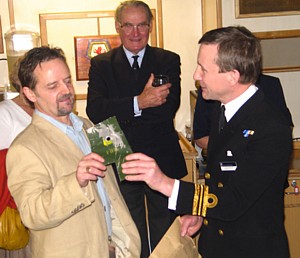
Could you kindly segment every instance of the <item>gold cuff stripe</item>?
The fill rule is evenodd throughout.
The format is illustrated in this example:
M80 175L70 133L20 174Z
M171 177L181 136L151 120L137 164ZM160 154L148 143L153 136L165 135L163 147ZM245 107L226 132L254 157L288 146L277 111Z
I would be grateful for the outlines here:
M195 188L194 195L193 204L192 215L198 215L198 209L200 194L200 185L198 184L194 184Z
M217 199L216 195L209 193L209 187L205 185L195 184L195 189L193 203L192 211L192 215L196 215L200 216L205 217L207 212L207 208L212 208L216 206L218 202L218 197Z

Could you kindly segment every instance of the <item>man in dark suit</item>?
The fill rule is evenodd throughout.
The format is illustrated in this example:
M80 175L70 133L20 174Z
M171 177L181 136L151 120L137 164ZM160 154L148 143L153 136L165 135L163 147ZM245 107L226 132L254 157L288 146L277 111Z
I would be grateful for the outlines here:
M211 125L211 120L210 116L214 105L215 100L207 100L203 99L202 92L201 88L199 88L198 93L196 104L194 112L193 127L193 136L195 143L202 149L207 149L208 142ZM290 123L291 127L293 127L293 123L291 114L286 104L286 103L282 87L279 79L275 77L267 75L261 74L257 80L256 85L262 89L266 98L275 106L279 108L279 112L283 112Z
M158 163L167 175L173 178L181 178L187 174L185 162L178 140L178 136L173 124L173 120L180 103L180 57L175 53L155 47L151 47L147 44L152 27L152 14L148 5L141 1L125 1L120 4L116 10L115 19L115 26L123 45L104 54L98 55L91 60L91 66L89 74L89 81L87 105L86 111L91 121L97 123L111 116L116 116L134 152L142 152L156 159ZM153 250L174 219L174 214L167 209L168 202L167 198L159 193L152 190L142 182L135 183L129 182L121 182L120 187L133 218L139 230L142 241L142 257L149 257L148 235L146 222L145 195L147 206L151 249ZM153 74L164 74L169 76L170 82L158 87L152 87ZM138 67L134 70L131 66L134 62L133 56L137 56Z
M170 197L170 208L179 214L189 214L182 217L182 235L194 235L200 227L200 236L198 245L199 251L203 258L252 258L256 257L277 258L289 258L289 249L284 224L284 186L286 181L290 155L292 148L292 136L290 124L282 112L278 111L265 97L264 92L254 84L261 72L262 58L260 43L253 34L244 27L226 27L213 30L205 33L199 42L199 51L194 79L200 82L203 98L220 101L219 109L213 109L211 130L209 136L207 168L205 174L205 185L194 184L169 178L162 172L153 159L139 153L127 156L128 162L123 164L123 172L127 174L126 179L132 181L143 180L152 188Z

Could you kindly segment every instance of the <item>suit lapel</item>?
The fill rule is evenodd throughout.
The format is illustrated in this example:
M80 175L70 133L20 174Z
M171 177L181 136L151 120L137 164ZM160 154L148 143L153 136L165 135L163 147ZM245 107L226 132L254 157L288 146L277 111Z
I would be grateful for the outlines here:
M81 151L73 141L63 132L55 126L43 118L38 115L34 113L32 119L32 124L37 127L38 127L41 132L42 133L47 135L49 140L62 149L65 149L66 152L70 152L74 153L71 155L77 155L81 157L83 154ZM62 140L63 139L64 143L63 145L61 144Z
M132 96L140 94L141 90L139 88L141 84L139 79L136 83L135 81L134 72L130 65L122 46L118 47L120 48L115 49L115 50L112 57L112 63L114 64L113 68L113 72L115 76L115 82L118 87L119 91L118 93L122 96Z
M220 147L226 145L226 142L231 139L231 135L239 133L242 133L242 130L247 129L252 129L247 127L247 121L252 118L251 114L256 113L256 109L260 106L264 96L263 92L259 89L235 114L220 133L218 131L217 107L218 106L214 106L212 124L212 128L210 133L210 137L208 151L208 155L211 153L217 152Z

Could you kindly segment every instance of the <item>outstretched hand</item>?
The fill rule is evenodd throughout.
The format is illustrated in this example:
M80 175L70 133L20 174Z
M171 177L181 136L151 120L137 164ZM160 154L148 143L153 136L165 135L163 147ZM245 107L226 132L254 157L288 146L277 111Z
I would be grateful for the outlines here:
M157 87L153 87L152 84L155 75L151 74L147 83L144 88L143 92L137 97L139 108L141 110L146 108L159 106L165 103L170 92L169 88L171 87L171 83L167 83Z
M171 196L175 180L166 176L160 169L155 160L141 153L133 153L126 156L126 162L122 164L122 172L126 175L125 178L128 181L144 181L148 186L154 190L158 191L165 195L169 197Z

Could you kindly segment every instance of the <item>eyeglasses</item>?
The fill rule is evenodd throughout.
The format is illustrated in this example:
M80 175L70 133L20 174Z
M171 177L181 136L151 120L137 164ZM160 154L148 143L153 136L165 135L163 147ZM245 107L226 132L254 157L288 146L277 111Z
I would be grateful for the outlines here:
M122 25L120 23L120 27L124 30L124 32L128 34L132 32L134 28L138 29L140 33L144 33L148 31L150 26L150 25L146 23L142 23L135 25L134 25L130 23L126 23Z

